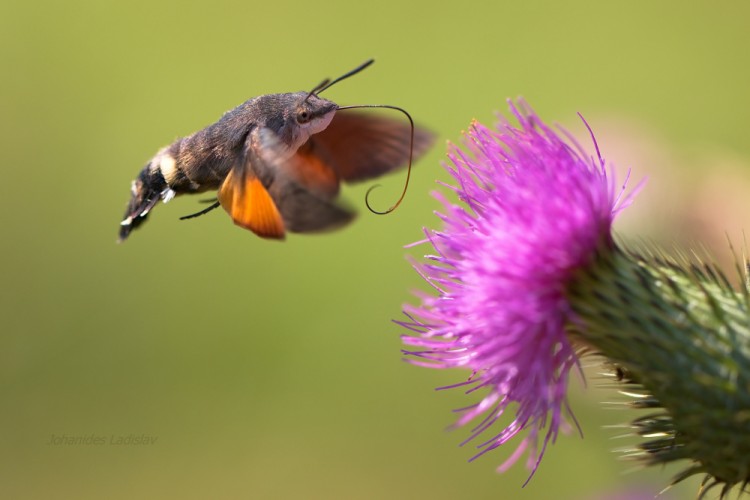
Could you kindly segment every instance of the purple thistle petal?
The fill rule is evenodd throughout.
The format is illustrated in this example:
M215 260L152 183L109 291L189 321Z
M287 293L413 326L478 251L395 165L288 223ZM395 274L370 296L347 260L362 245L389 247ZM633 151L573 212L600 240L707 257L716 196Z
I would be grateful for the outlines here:
M471 378L448 387L463 387L467 394L481 390L485 397L478 403L461 410L456 427L480 419L465 443L489 431L512 404L516 415L508 425L477 446L479 451L472 460L503 444L525 431L525 436L510 457L498 470L503 471L528 451L527 465L534 473L548 443L555 440L560 430L570 428L565 417L569 412L566 395L569 372L579 361L566 335L566 324L573 314L563 292L573 272L591 261L599 244L611 244L611 226L615 215L631 202L634 192L624 196L624 184L618 191L613 173L608 171L593 135L596 157L587 156L571 136L562 131L571 146L544 124L524 101L509 102L511 112L519 122L519 129L501 117L495 131L474 121L465 137L463 149L450 144L448 157L452 165L444 166L456 183L447 187L456 193L462 205L450 202L441 192L433 195L443 204L443 211L437 214L444 226L440 231L425 230L425 241L434 248L434 254L426 257L427 263L412 263L422 278L433 287L437 295L422 294L420 306L405 306L408 321L398 322L410 332L402 337L405 345L415 348L403 351L411 364L435 368L463 368L471 370ZM543 434L541 449L537 439Z

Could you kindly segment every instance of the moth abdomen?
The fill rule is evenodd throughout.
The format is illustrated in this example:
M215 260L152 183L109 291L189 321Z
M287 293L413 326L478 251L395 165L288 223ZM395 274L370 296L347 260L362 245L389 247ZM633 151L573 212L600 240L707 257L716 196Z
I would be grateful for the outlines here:
M227 131L220 121L187 137L180 139L161 152L162 156L159 162L161 170L169 186L178 193L195 193L218 189L234 164L241 155L244 142L232 143L226 140Z
M124 217L120 225L119 238L120 243L127 238L131 231L144 222L148 214L160 199L167 201L174 196L174 192L169 187L158 165L154 164L155 158L148 162L131 185L131 197L128 203Z

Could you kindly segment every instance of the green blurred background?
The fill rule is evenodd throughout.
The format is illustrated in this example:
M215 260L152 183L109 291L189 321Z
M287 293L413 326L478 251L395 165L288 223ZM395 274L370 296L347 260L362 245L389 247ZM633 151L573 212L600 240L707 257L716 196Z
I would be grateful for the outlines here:
M613 390L600 390L595 367L585 389L578 379L572 383L572 405L586 437L563 436L549 450L529 486L520 488L528 473L521 463L502 476L493 472L510 448L467 465L472 449L457 447L469 430L443 431L454 420L450 410L469 403L458 391L436 393L432 388L457 381L467 375L418 369L401 361L399 328L391 323L420 281L405 260L402 246L420 238L422 226L437 226L430 190L443 178L444 140L457 140L472 118L490 122L507 97L523 95L546 121L563 123L586 143L588 137L574 113L581 111L599 134L605 157L627 167L639 143L609 132L619 122L658 138L673 158L694 158L693 152L720 148L745 165L750 157L750 64L750 4L741 1L698 6L681 2L401 2L167 2L8 2L0 3L0 137L3 246L0 354L0 497L5 498L432 498L603 499L628 490L652 499L677 469L632 472L611 450L625 444L609 426L628 420L629 412L608 410L601 402L619 399ZM322 236L294 236L282 244L262 240L236 227L222 211L185 223L177 218L201 207L193 197L158 206L150 221L123 246L114 243L133 177L158 148L216 120L224 111L255 95L309 89L323 78L336 76L373 56L377 65L325 93L340 104L381 103L401 105L439 135L438 145L416 168L406 202L390 217L363 214L347 229ZM651 219L675 212L658 186L675 190L701 168L677 163L675 170L646 172L654 181L639 197L653 217L625 216L624 238L660 233L667 244L673 237ZM51 436L156 436L152 445L49 446ZM399 194L404 175L389 176L373 201L385 206ZM661 498L692 498L698 482L689 481ZM354 186L344 193L360 209L366 186Z

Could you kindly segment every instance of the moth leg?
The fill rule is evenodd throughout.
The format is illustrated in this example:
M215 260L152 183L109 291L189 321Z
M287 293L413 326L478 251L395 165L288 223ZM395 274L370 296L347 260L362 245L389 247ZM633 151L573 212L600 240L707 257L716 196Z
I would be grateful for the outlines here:
M206 214L220 206L220 203L217 199L213 204L206 208L198 212L184 216L180 217L180 220L186 220L198 217Z

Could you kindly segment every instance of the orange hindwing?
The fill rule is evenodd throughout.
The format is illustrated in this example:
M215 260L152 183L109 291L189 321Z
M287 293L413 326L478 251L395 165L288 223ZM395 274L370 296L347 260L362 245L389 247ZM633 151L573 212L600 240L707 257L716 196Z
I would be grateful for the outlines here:
M279 239L284 239L285 233L284 222L276 205L268 192L257 177L248 172L238 174L237 169L232 169L220 188L218 194L218 198L221 205L229 214L236 225L250 230L260 237Z

